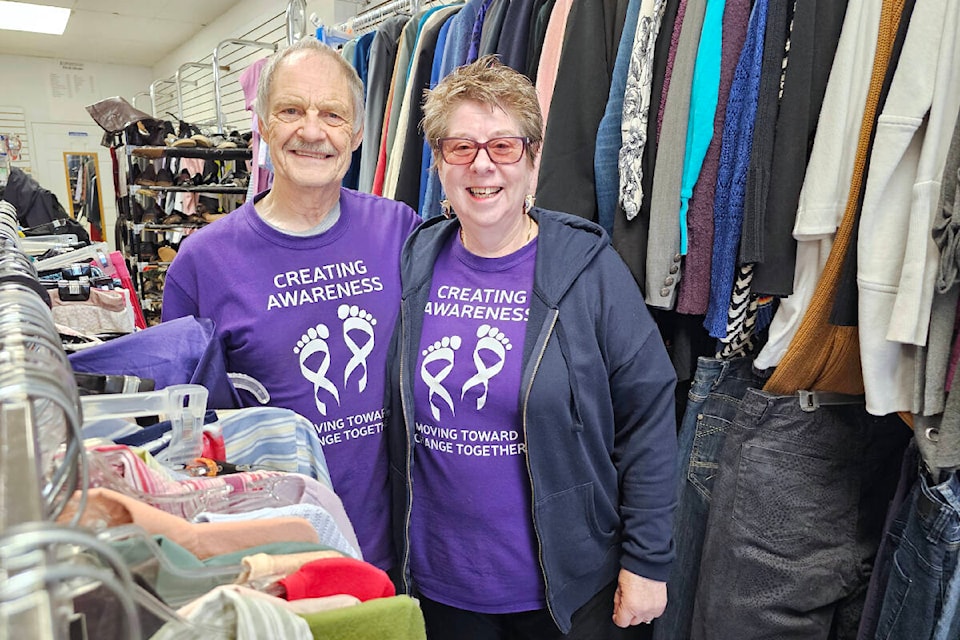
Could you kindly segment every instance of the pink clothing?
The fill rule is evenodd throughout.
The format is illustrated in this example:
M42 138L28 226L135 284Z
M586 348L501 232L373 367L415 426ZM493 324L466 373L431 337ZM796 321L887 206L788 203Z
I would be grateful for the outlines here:
M543 119L544 131L545 136L551 103L557 76L567 20L574 0L557 0L551 12L538 65L536 87ZM539 171L540 158L538 154L533 175L530 193L536 193L537 177Z
M94 529L131 524L139 525L150 534L163 535L186 549L202 560L208 558L274 542L292 542L296 541L318 543L318 533L306 519L293 517L273 518L256 521L209 523L192 523L109 489L89 489L87 507L80 520L80 526ZM76 493L58 519L60 523L68 522L74 517L80 493Z
M259 130L258 117L255 111L256 92L259 81L259 76L268 58L263 58L251 64L240 74L239 79L245 98L245 106L246 110L255 112L251 115L252 149L253 165L250 172L250 186L247 193L252 195L269 188L272 183L272 173L258 162L260 155L260 144L261 140Z

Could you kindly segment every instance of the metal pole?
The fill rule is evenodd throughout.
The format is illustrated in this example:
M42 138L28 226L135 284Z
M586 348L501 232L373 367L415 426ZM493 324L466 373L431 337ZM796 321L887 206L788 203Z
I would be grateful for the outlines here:
M156 99L156 89L157 85L162 84L173 84L175 80L169 79L159 79L151 83L150 87L151 109L152 107L151 113L154 117L158 116L157 112Z
M223 134L224 127L222 107L220 65L219 60L222 47L229 44L239 46L244 46L268 49L274 52L277 50L277 45L273 43L234 39L221 41L214 50L212 60L214 79L216 119L217 127L217 133Z
M176 72L175 77L178 112L178 117L182 122L184 119L184 112L182 92L182 84L186 83L192 86L197 86L197 81L186 81L181 78L182 73L185 69L192 68L197 68L206 69L209 65L192 62L188 62L181 65Z

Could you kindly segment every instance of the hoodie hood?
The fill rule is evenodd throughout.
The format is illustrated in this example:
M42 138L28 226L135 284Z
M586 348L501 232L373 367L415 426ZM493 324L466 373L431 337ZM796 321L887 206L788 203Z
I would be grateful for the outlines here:
M529 213L539 225L534 290L548 307L556 307L565 294L583 271L610 242L604 230L596 224L578 216L533 207ZM406 298L431 281L435 260L441 249L460 228L460 223L456 218L448 219L438 216L423 223L408 237L402 256L401 272L404 276L402 297Z

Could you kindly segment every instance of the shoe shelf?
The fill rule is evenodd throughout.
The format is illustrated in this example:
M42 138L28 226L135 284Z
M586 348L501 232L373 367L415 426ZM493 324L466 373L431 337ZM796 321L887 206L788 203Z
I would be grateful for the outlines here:
M177 231L187 229L193 229L200 228L209 223L205 222L201 223L195 222L184 222L172 224L152 223L135 223L131 221L126 221L126 223L134 232L139 234L144 231L155 231L159 232L172 231Z
M247 160L252 158L252 148L229 148L179 147L141 146L139 147L128 147L132 156L156 159L161 157L180 158L200 158L218 160Z
M232 185L210 184L200 185L187 187L179 186L137 185L129 185L130 189L138 191L142 189L157 192L176 192L197 193L220 194L245 194L248 187Z

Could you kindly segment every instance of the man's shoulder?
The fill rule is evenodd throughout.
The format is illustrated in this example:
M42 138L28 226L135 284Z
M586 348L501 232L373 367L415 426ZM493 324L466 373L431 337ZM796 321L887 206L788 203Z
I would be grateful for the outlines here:
M405 203L369 193L361 192L346 188L341 188L341 206L344 210L375 214L379 216L395 216L399 221L419 222L420 218L412 208Z

